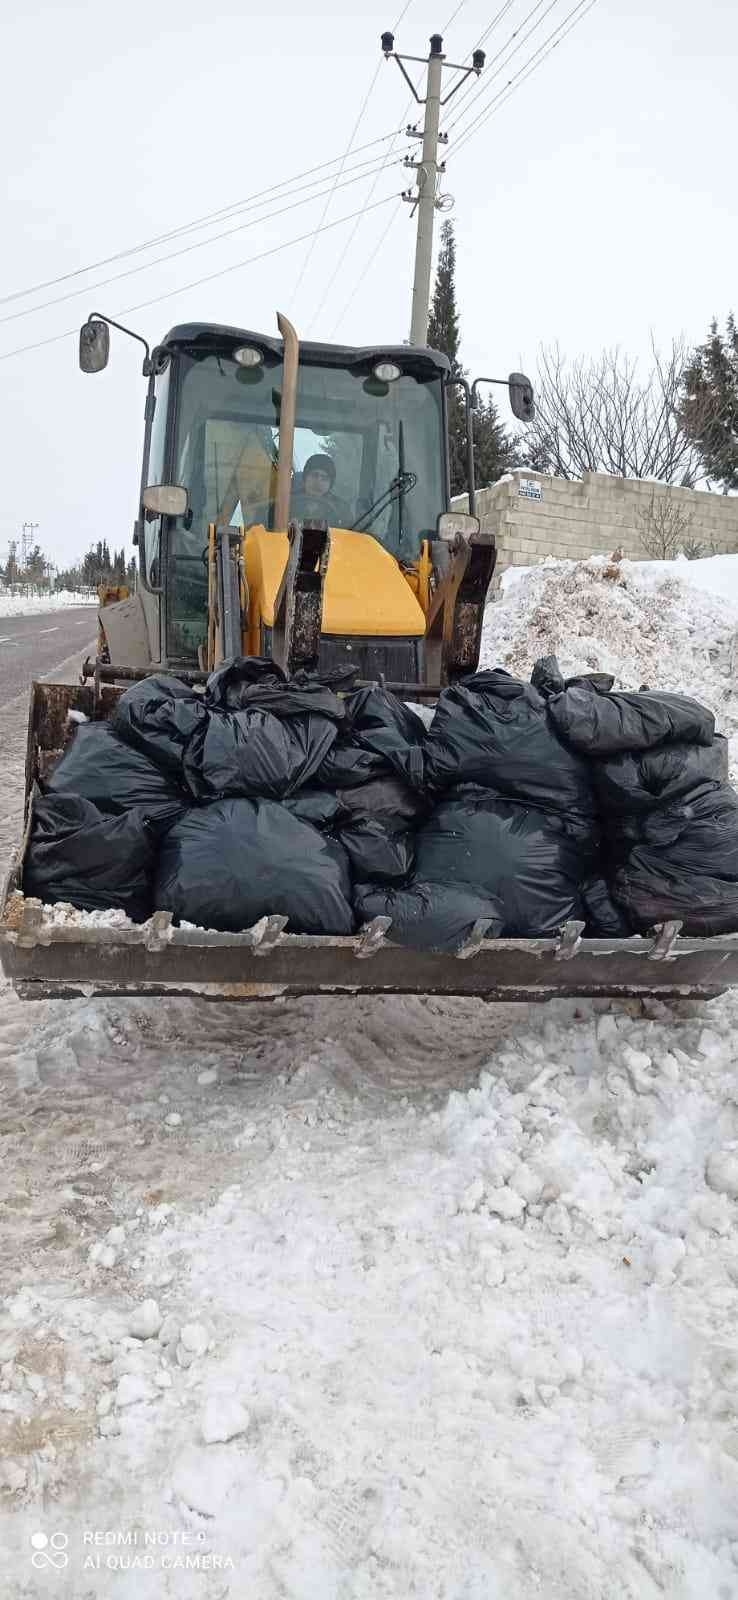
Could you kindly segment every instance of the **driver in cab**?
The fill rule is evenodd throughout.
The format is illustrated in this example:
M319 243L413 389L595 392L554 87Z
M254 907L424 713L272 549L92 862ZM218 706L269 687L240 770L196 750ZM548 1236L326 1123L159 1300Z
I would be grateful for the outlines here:
M332 458L325 454L316 454L309 457L303 468L301 487L293 491L290 504L290 516L300 520L323 520L333 527L350 527L352 518L349 506L333 494L336 472Z

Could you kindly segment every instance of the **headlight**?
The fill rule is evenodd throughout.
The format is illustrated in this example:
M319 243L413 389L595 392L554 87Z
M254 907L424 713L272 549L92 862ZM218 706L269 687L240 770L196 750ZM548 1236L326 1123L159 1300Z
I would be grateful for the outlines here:
M376 379L380 381L389 383L395 381L401 376L401 369L393 362L386 361L377 363L373 369L373 374Z
M259 348L251 346L242 346L235 349L233 353L233 359L241 366L247 368L256 368L262 365L264 360L263 353Z

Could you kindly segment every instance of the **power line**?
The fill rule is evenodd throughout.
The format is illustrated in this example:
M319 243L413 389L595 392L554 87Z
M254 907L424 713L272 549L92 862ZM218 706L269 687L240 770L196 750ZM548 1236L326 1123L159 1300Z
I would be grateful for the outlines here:
M443 34L445 34L450 26L456 19L465 5L466 0L459 0L455 10L443 26Z
M522 85L594 6L598 0L579 0L573 8L506 84L502 86L488 106L482 109L463 130L453 155L458 155L474 134Z
M322 296L310 325L315 324L321 313L361 226L363 218L359 216L356 223L344 245L330 278L324 288ZM381 172L385 167L392 164L391 160L397 140L400 136L401 129L392 136L389 147L383 158L383 164L379 172L375 177L367 195L367 208L376 189ZM458 4L444 24L442 31L444 35L463 7L467 0L459 0ZM346 305L350 304L358 288L363 282L368 269L362 268L351 292ZM412 97L408 101L402 117L402 124L405 124L414 103ZM420 87L423 78L421 72L415 89ZM338 326L344 314L343 310L333 328ZM389 230L389 226L382 236L382 243ZM393 32L397 31L398 23L396 23ZM371 256L370 261L375 257Z
M233 263L176 288L119 310L115 315L121 317L173 298L192 289L279 253L283 250L303 243L312 236L310 231L276 245L249 258ZM77 335L77 327L23 347L0 353L0 361L44 347ZM377 201L370 207L364 206L359 210L324 225L324 231L329 231L353 220L357 216L387 204L397 196L390 194Z
M381 65L381 60L377 66L355 121L350 138L331 188L330 188L317 226L311 238L303 259L293 290L293 300L295 299L302 284L314 250L321 227L325 220L345 165L352 148L354 139L365 114L378 77Z
M360 228L364 216L360 212L354 227L351 231L336 262L332 273L324 287L320 302L310 322L310 327L316 323L329 297L335 282ZM374 177L366 198L367 209L371 209L370 204L383 171L403 158L397 158L394 163L390 158L393 152L395 139L399 137L398 132L386 153L382 163ZM409 113L413 101L409 101L405 116ZM358 282L362 282L365 275L362 269ZM349 299L357 290L355 286Z
M392 213L374 249L370 254L353 286L350 294L336 320L330 334L330 341L332 341L350 305L367 277L403 207L401 196L397 208Z
M491 59L488 65L493 65L495 61L500 61L499 65L493 73L485 72L484 81L468 99L467 103L447 128L449 135L464 119L476 100L485 95L490 85L531 36L542 24L546 18L559 2L559 0L550 0L539 18L518 41L505 57L505 51L519 35L521 29L540 10L545 0L537 0L536 4L527 14L502 47ZM466 97L462 93L459 103L460 107Z
M469 51L465 60L471 57L474 50L478 50L483 46L494 29L515 3L515 0L504 0L503 5L473 47L473 51ZM452 92L454 85L460 83L462 74L465 69L461 68L456 78L451 80L447 93Z
M25 317L80 296L91 294L116 282L182 256L209 246L248 228L268 222L288 212L320 199L327 193L333 194L337 188L342 189L356 183L372 174L362 171L358 176L348 177L341 183L321 192L289 203L272 212L265 213L208 238L185 245L180 249L128 268L121 272L80 289L75 289L34 306L22 309L0 318L2 324ZM375 159L375 167L378 174L387 169L384 163L377 168ZM362 162L359 166L366 167L368 162ZM398 157L394 164L400 163Z
M45 290L154 247L171 239L222 220L242 209L248 209L284 189L290 194L297 191L294 186L301 180L338 164L343 158L336 156L330 160L316 165L278 183L161 234L150 239L53 278L0 297L0 306ZM380 136L356 148L353 153L357 155L378 145L387 143L398 136L395 132ZM325 178L315 178L314 183L323 182ZM308 184L302 187L315 186Z
M327 198L314 234L308 246L293 289L293 299L296 299L314 251L319 231L327 216L335 190L347 159L352 149L354 140L365 114L376 85L383 63L380 57L358 113L332 189ZM393 28L395 33L414 0L407 0Z

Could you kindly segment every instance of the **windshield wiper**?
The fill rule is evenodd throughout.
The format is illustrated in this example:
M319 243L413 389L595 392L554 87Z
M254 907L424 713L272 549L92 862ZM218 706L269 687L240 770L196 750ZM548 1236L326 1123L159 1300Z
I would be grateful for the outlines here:
M395 500L414 489L418 481L417 474L411 471L399 472L385 490L372 505L357 518L351 527L351 531L366 531L372 521L392 504Z

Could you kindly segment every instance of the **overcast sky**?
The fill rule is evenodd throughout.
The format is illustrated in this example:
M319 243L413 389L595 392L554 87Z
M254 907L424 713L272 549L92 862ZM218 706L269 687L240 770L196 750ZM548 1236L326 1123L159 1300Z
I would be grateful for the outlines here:
M572 355L614 344L647 358L651 330L662 345L681 332L696 343L712 317L738 308L735 167L738 10L733 0L601 0L455 156L465 126L569 13L575 0L545 0L526 24L535 0L513 0L486 43L490 65L478 99L449 105L445 124L461 119L449 142L444 191L453 196L464 361L473 373L535 368L537 347L555 340ZM15 19L6 0L0 32L4 67L0 130L5 199L0 294L8 295L130 248L343 154L380 57L379 36L401 10L327 0L313 8L237 0L128 0L99 7L28 1ZM318 317L319 302L355 224L340 225L320 236L302 273L307 246L286 243L318 225L326 202L322 197L267 222L243 212L210 232L250 222L226 239L95 290L99 281L208 236L200 231L0 308L2 318L83 287L74 299L0 324L0 353L74 329L90 309L115 314L158 295L161 303L128 313L128 320L154 342L181 320L210 320L274 332L277 308L289 314L302 335L353 343L400 342L408 333L414 228L408 209L395 201L366 212ZM3 490L0 502L0 556L25 519L38 523L44 550L58 563L74 557L100 536L128 545L136 501L144 392L137 346L114 334L110 368L95 378L78 373L74 337L0 361ZM355 141L357 146L401 126L409 96L394 62L382 64ZM463 60L504 2L465 0L444 39L449 60ZM335 192L328 223L399 192L411 175L390 164L368 198L373 176ZM449 0L436 12L412 0L397 33L397 47L421 56L454 7ZM267 258L188 290L190 281L284 244ZM512 47L538 20L542 25L504 66ZM379 146L348 158L347 167L387 150Z

